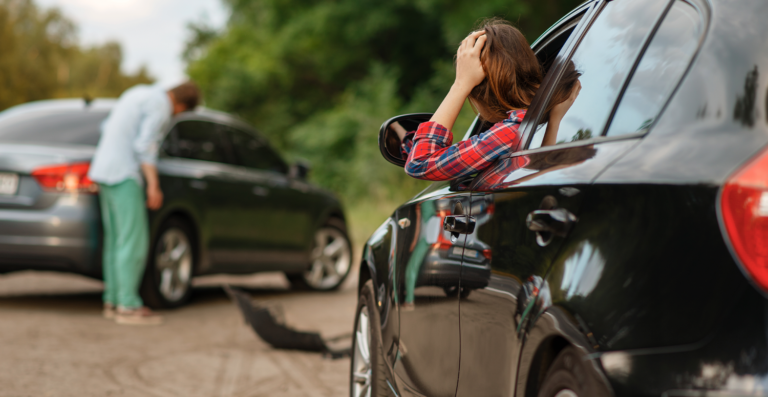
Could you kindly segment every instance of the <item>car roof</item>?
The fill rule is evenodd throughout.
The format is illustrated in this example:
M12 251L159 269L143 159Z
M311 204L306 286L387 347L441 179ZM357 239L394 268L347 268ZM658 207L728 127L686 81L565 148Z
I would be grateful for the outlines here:
M109 112L118 100L114 98L98 98L89 100L82 98L68 98L66 99L52 99L35 101L17 105L0 112L0 118L21 115L25 113L52 112L65 112L81 110L86 111L98 111ZM230 114L200 106L191 112L184 112L174 117L174 120L204 119L221 123L239 126L250 130L254 130L249 124Z

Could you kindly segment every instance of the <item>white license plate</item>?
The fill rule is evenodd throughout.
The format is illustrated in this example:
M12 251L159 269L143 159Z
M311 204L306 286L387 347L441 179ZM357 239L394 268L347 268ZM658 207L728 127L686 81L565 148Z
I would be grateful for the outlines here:
M17 191L19 178L17 174L13 173L0 173L0 195L15 195Z
M478 254L478 251L470 249L464 249L461 247L453 247L453 252L451 252L455 255L462 255L462 252L465 257L472 258L477 258Z

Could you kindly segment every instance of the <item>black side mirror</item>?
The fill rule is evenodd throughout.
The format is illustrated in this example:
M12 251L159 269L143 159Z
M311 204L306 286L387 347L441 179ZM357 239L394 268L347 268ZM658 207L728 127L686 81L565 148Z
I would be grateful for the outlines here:
M291 166L289 172L289 176L294 179L306 180L310 170L310 164L303 160L298 160Z
M406 160L402 155L401 146L401 140L396 131L407 132L416 131L419 124L429 121L433 115L432 113L414 113L393 117L383 123L380 129L378 142L382 156L389 162L400 167L404 167Z

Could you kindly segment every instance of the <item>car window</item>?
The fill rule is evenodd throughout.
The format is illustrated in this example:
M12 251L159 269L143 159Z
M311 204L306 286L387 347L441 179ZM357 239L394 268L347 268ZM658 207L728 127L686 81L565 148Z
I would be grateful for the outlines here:
M556 57L560 52L583 17L585 12L583 12L575 16L562 26L555 31L546 33L535 42L533 50L542 68L543 74L546 75L553 64ZM492 127L494 124L477 117L470 127L462 140L465 140L472 136L474 136L486 131Z
M225 163L230 162L227 149L218 131L219 125L210 122L202 121L181 121L174 126L166 140L163 146L165 152L170 156L197 160Z
M238 164L248 167L257 169L273 171L281 173L287 173L288 168L283 160L269 146L266 140L249 133L234 128L226 127L227 134L232 143Z
M556 143L563 143L586 139L601 135L624 83L644 41L668 3L668 0L625 0L606 3L604 7L582 39L570 60L581 75L580 80L582 88L578 97L561 122L557 134ZM539 125L528 148L530 149L540 147L546 130L547 122Z
M681 78L698 46L698 40L702 32L703 24L696 9L685 1L678 0L673 5L650 43L633 75L610 125L607 135L612 136L646 130L655 120L661 109Z
M55 144L59 143L70 144L78 144L96 146L99 140L101 123L108 115L108 111L98 110L71 110L61 111L42 110L11 113L7 115L0 116L0 142L29 143Z

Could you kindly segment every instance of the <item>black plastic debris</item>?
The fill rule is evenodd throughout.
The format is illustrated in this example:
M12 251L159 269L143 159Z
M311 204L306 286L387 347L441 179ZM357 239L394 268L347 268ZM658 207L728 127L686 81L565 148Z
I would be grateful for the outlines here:
M329 347L328 343L351 337L351 335L344 335L326 340L321 337L319 333L299 331L290 328L280 321L278 321L268 308L258 306L253 304L249 295L226 284L223 289L235 303L243 315L245 322L250 325L259 337L276 349L298 350L323 353L323 355L334 359L349 356L351 352L351 347L335 349Z

